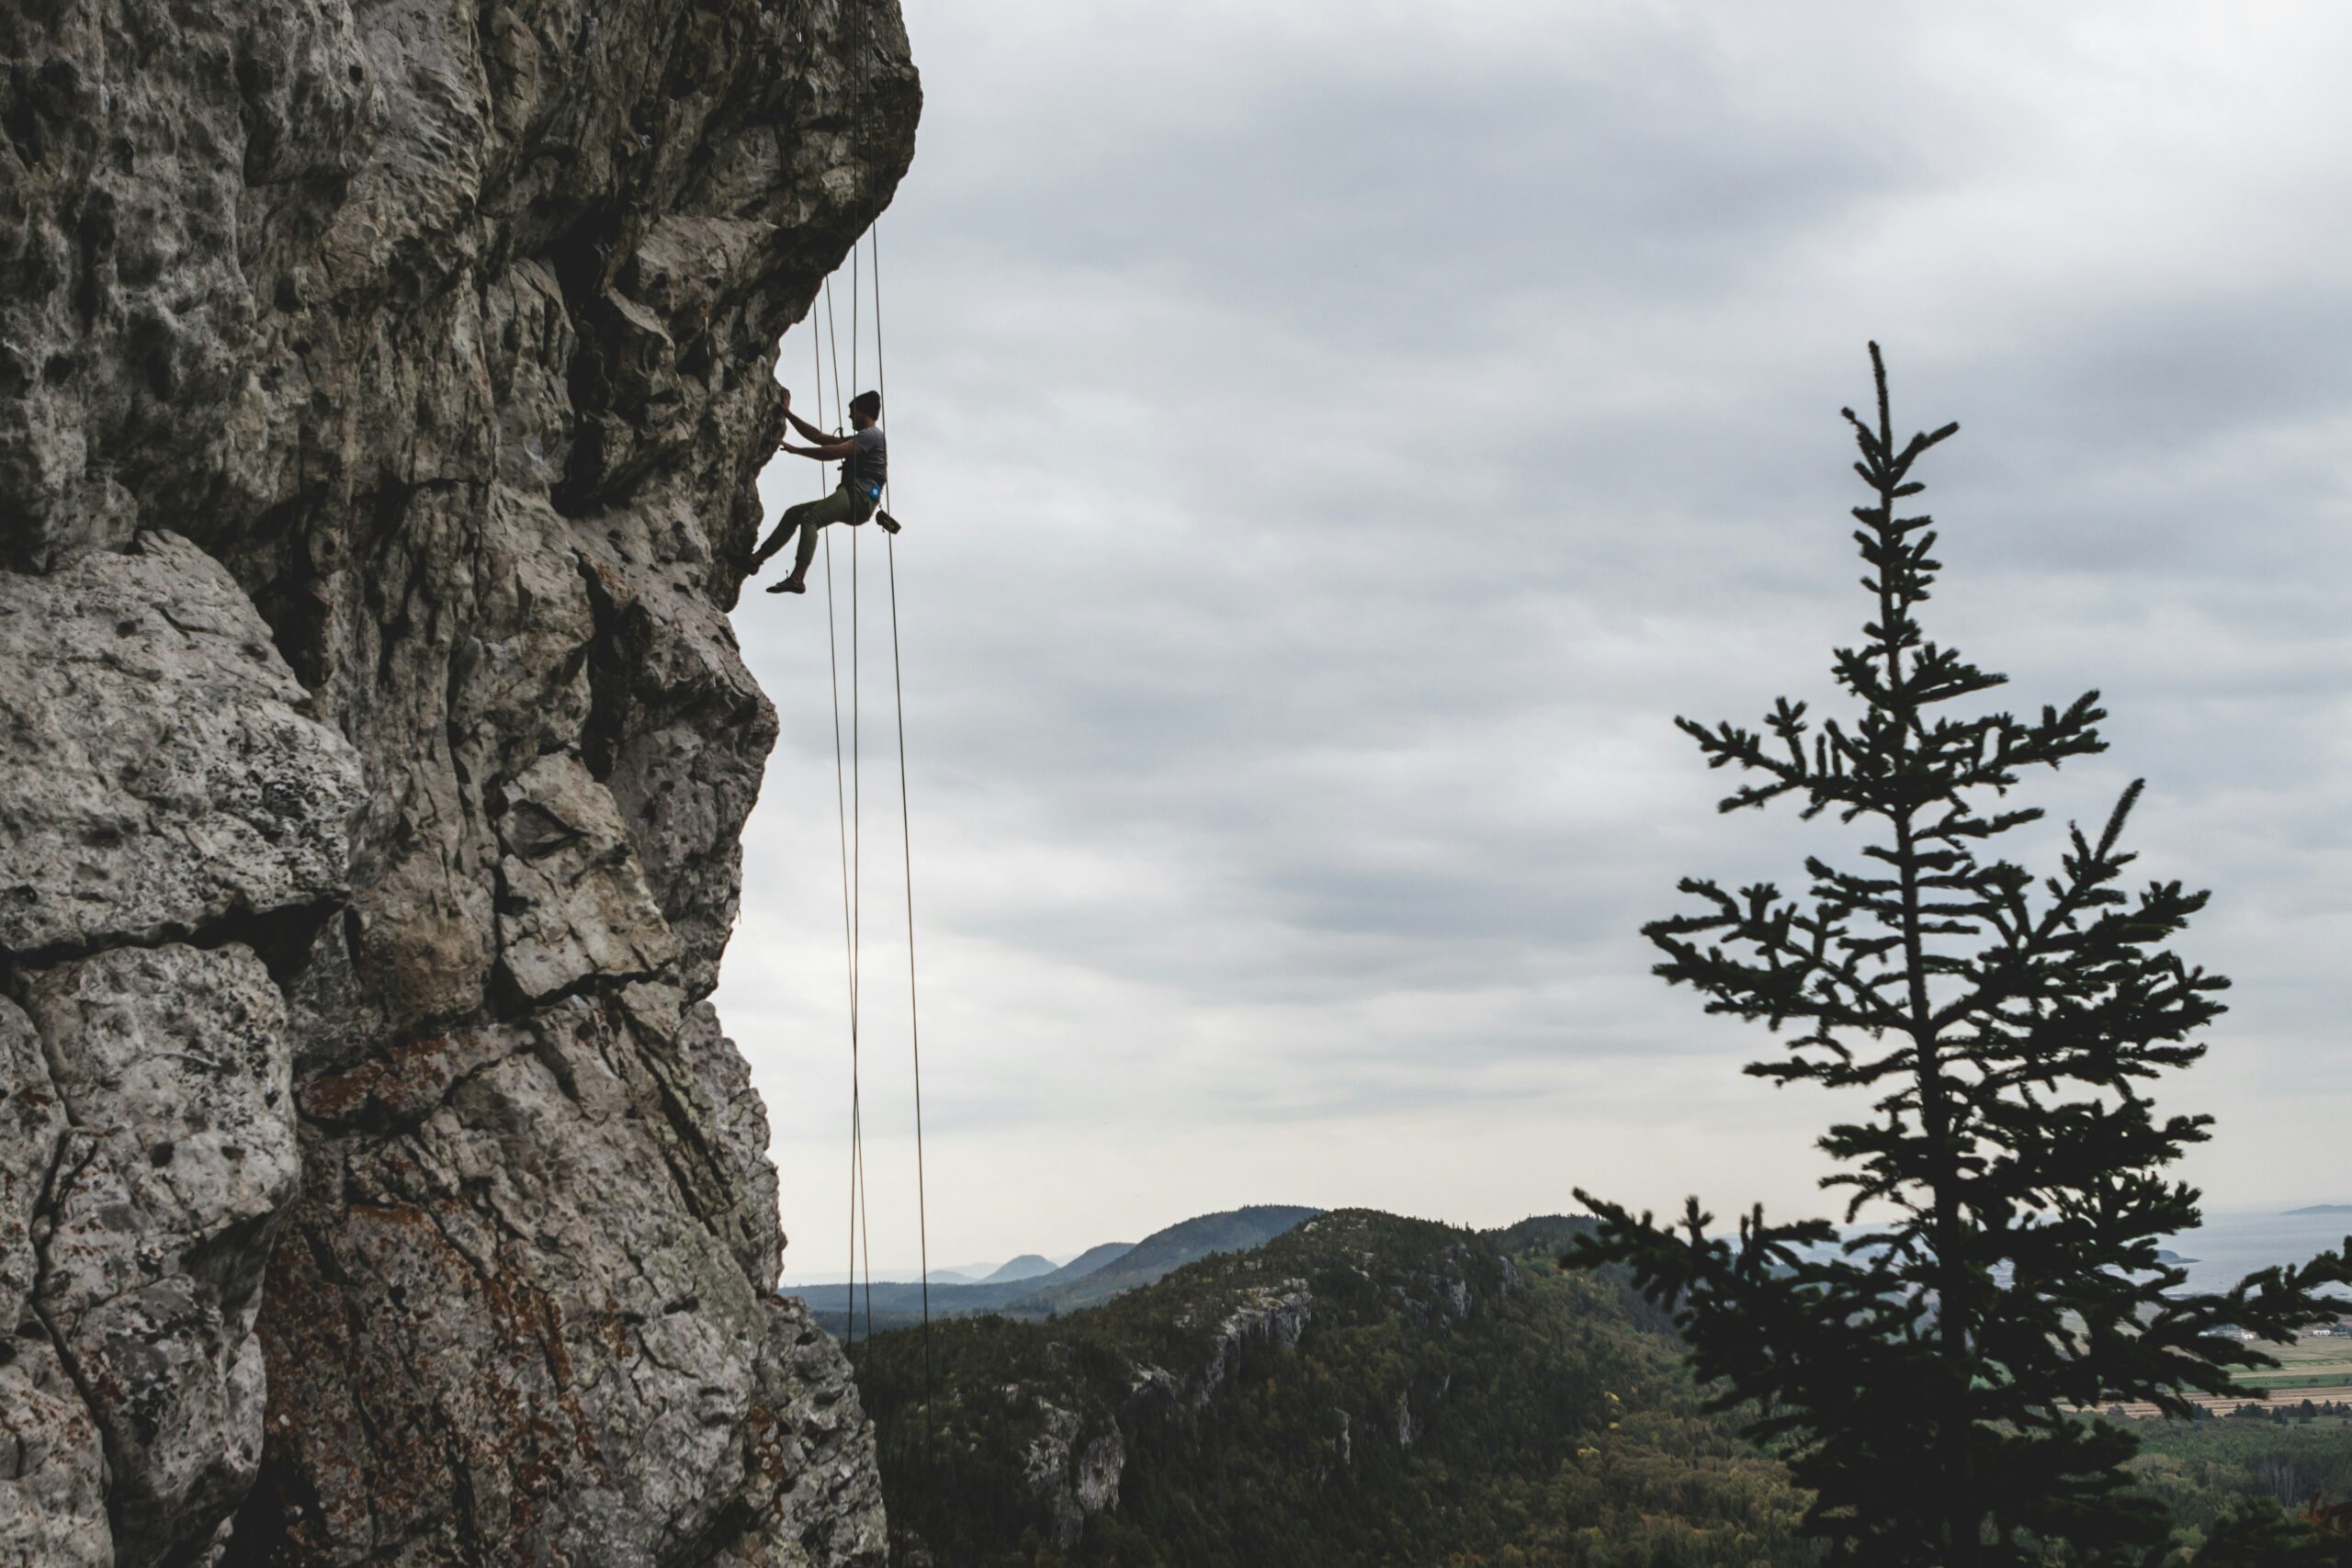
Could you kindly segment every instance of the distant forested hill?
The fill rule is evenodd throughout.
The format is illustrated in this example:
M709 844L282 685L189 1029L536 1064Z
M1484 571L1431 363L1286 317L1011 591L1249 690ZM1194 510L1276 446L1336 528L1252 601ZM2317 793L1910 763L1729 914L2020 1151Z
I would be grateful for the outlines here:
M1096 1246L1057 1269L1040 1258L1015 1259L981 1282L933 1283L928 1292L928 1311L933 1319L985 1313L1037 1318L1103 1302L1121 1292L1158 1280L1171 1269L1214 1252L1238 1252L1254 1248L1321 1211L1290 1205L1255 1205L1191 1218L1151 1234L1136 1244L1114 1243ZM839 1284L782 1286L782 1293L804 1298L822 1326L839 1337L851 1326L848 1307L855 1306L855 1338L870 1331L901 1328L919 1323L926 1303L919 1283L876 1281L848 1287ZM1024 1274L1014 1266L1044 1263L1040 1271Z
M1316 1215L1320 1210L1289 1205L1254 1205L1191 1219L1159 1231L1122 1254L1082 1274L1072 1269L1032 1283L1030 1292L1008 1305L1008 1315L1041 1315L1100 1304L1123 1292L1157 1281L1176 1268L1216 1253L1241 1253L1256 1248Z
M1792 1533L1803 1502L1779 1466L1739 1442L1727 1417L1702 1416L1672 1340L1644 1304L1609 1279L1561 1275L1553 1265L1577 1222L1545 1219L1487 1235L1360 1210L1311 1217L1250 1252L1208 1257L1092 1308L1038 1324L990 1316L933 1324L929 1340L936 1393L926 1407L922 1336L886 1333L855 1352L863 1397L878 1423L896 1562L977 1568L1058 1563L1108 1565L1521 1563L1772 1567L1816 1561Z

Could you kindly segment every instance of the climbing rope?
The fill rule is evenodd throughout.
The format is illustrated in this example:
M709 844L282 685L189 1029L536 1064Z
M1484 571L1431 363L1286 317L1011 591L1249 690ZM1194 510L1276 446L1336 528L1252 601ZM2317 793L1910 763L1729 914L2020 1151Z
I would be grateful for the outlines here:
M863 886L863 788L862 598L858 529L851 529L848 569L849 723L845 744L842 729L841 626L830 530L820 531L823 562L850 1044L851 1092L847 1215L849 1232L842 1339L845 1355L854 1359L860 1289L863 1285L866 1339L870 1345L874 1329L870 1205L863 1138L862 1033ZM929 1293L928 1200L922 1081L919 970L914 927L914 893L902 652L893 530L886 530L886 565L901 835L901 881L907 936L907 970L918 1200L923 1457L933 1459L935 1382ZM888 407L878 220L851 248L851 352L848 382L853 389L861 371L865 271L871 269L876 389ZM810 315L812 383L817 420L823 422L829 379L836 439L849 425L832 279L822 284L822 319ZM855 135L874 49L872 2L859 6L864 27L852 72L850 123ZM880 509L887 513L892 483L886 472ZM819 497L827 494L822 468L819 469Z
M928 1289L927 1187L922 1111L920 1010L901 646L893 528L884 533L889 604L894 708L901 821L902 876L907 939L911 1080L917 1156L921 1339L923 1367L924 1455L932 1454L932 1414L933 1384ZM864 238L873 278L876 389L886 418L888 407L877 215ZM860 8L864 26L855 80L860 96L869 77L874 49L874 0ZM857 284L856 246L853 245L853 374L857 363ZM878 510L886 513L892 497L892 475L886 469Z
M851 1053L850 1172L848 1187L849 1258L844 1290L844 1346L854 1351L862 1265L867 1340L873 1337L870 1213L863 1145L862 1062L863 829L862 787L861 567L858 533L853 528L849 547L850 726L846 748L842 732L840 639L830 532L822 535L827 608ZM933 1363L928 1289L927 1184L921 1075L919 972L915 942L910 812L894 539L885 537L901 830L902 886L907 924L911 1061L916 1139L925 1452L932 1449ZM871 270L876 389L888 409L877 220L851 249L851 383L861 372L865 288L860 249ZM832 279L823 284L824 321L821 333L812 321L812 364L819 416L822 418L829 356L836 434L847 426ZM871 3L859 8L863 28L852 73L851 125L857 127L874 51ZM886 512L892 483L886 474L883 500Z
M902 869L906 917L912 1089L916 1140L923 1374L924 1452L931 1455L933 1370L928 1295L927 1184L924 1156L919 1000L911 859L911 835L898 599L895 569L895 535L886 532L885 540L890 609L893 686L897 725L898 770L901 807ZM874 273L877 392L888 409L884 352L877 218L868 231L869 255ZM888 511L891 480L886 469L882 509Z
M859 675L859 561L856 534L853 530L850 545L851 694L852 708L850 786L852 834L849 852L854 893L849 907L852 971L850 993L850 1037L852 1066L851 1168L849 1228L851 1285L844 1325L844 1346L855 1346L855 1293L863 1217L871 1213L866 1199L862 1142L862 1097L859 1074L862 989L862 686ZM826 281L826 300L833 353L836 436L847 428L838 355L838 323L833 320L831 279ZM860 312L854 241L852 249L852 383L858 374L857 341ZM850 118L853 136L858 124L864 82L862 57L852 68ZM865 1250L867 1339L873 1338L870 1246Z
M856 1306L858 1213L862 1177L862 1111L859 1081L860 960L858 902L862 894L862 875L852 875L852 842L862 840L862 822L854 839L849 795L844 784L841 716L839 641L830 536L820 536L824 553L831 695L836 765L837 821L840 836L845 958L848 987L852 1067L852 1123L849 1199L850 1258L844 1283L844 1343L854 1347ZM834 366L833 385L837 431L841 403L837 326L832 311L830 278L824 291ZM812 325L812 355L818 417L822 418L824 400L824 344ZM853 719L851 755L854 760L858 750L856 641L853 634L852 660ZM820 497L824 494L822 468L818 469ZM870 1269L868 1289L870 1337Z

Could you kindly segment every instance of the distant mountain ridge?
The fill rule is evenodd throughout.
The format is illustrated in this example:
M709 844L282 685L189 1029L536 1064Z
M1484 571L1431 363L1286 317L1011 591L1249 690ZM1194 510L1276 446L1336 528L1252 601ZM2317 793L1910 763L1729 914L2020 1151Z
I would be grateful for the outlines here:
M1264 1244L1323 1211L1295 1205L1254 1205L1191 1218L1150 1234L1141 1243L1100 1243L1057 1269L1043 1257L1030 1254L1003 1265L987 1280L972 1283L931 1282L927 1294L920 1281L831 1282L782 1285L778 1294L803 1298L826 1330L841 1337L910 1326L921 1321L926 1307L934 1320L992 1313L1034 1320L1109 1300L1121 1292L1152 1283L1176 1269L1216 1253L1243 1253ZM1006 1277L1007 1271L1030 1263L1045 1265L1044 1272Z
M1127 1242L1116 1242L1098 1245L1086 1250L1053 1274L1031 1282L1033 1289L1081 1279L1132 1252L1137 1244Z
M1008 1261L984 1277L980 1283L1001 1283L1023 1282L1056 1273L1056 1267L1051 1260L1038 1254L1032 1253L1023 1255Z
M1082 1275L1054 1282L1040 1281L1030 1293L1007 1305L1009 1314L1036 1316L1099 1304L1124 1291L1156 1282L1175 1269L1215 1253L1241 1253L1261 1246L1322 1212L1313 1208L1284 1205L1258 1205L1193 1218L1152 1234L1124 1254Z

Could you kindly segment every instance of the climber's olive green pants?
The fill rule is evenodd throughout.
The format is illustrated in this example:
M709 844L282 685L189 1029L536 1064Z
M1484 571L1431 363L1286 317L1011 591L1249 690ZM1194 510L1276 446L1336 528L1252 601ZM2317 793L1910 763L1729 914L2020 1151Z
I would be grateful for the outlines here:
M792 581L803 580L814 556L820 529L838 522L859 525L871 518L877 505L877 499L848 488L840 488L820 499L793 506L785 512L772 534L757 553L755 562L763 562L779 549L785 540L797 529L799 536Z

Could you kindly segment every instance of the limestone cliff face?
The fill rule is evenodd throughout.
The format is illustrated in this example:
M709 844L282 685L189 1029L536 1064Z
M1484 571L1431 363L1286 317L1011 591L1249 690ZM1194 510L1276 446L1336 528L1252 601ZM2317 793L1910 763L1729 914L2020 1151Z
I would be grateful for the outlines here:
M920 94L893 0L0 0L0 1564L851 1563L879 1561L882 1529L870 1429L832 1344L772 1292L783 1248L762 1107L707 1002L738 898L738 840L775 726L728 627L775 412L775 347L910 162Z

